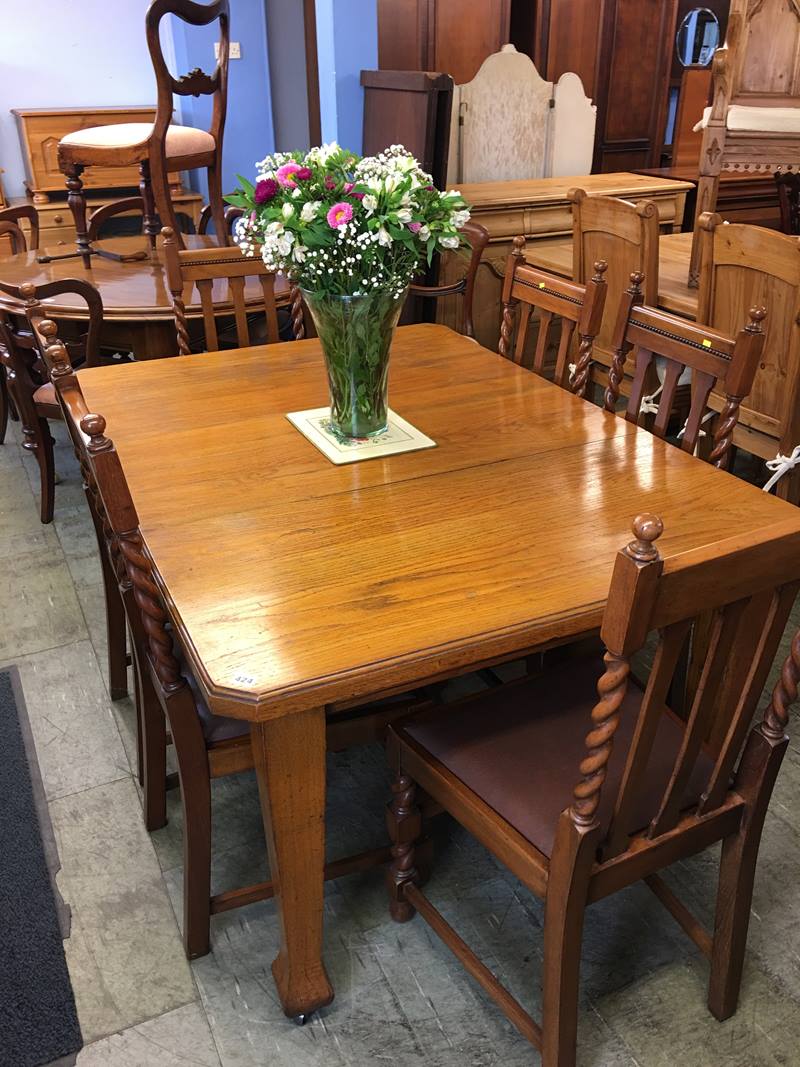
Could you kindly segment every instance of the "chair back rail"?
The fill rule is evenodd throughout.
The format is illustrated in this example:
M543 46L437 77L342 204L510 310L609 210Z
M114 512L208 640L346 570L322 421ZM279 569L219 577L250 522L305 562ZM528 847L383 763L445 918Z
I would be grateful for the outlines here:
M39 249L39 218L37 209L33 205L24 204L0 209L0 235L6 234L10 239L12 247L12 254L18 254ZM27 220L30 230L30 238L26 241L25 235L19 223L23 220Z
M410 286L410 291L413 295L424 298L435 299L452 295L463 295L460 323L460 332L470 337L474 337L474 329L472 312L475 282L477 271L485 249L489 241L489 234L485 227L474 221L468 221L459 231L467 238L470 249L470 256L468 266L464 275L456 281L445 285L426 285L414 283Z
M525 262L525 237L519 236L512 241L512 251L507 260L502 294L503 310L499 346L500 354L520 365L524 363L532 310L538 309L538 333L531 367L537 374L544 375L551 327L555 319L560 323L554 375L555 382L583 397L588 384L594 339L602 320L606 294L605 272L607 265L603 260L594 264L594 273L585 286L545 272ZM579 337L579 347L573 375L570 370L570 351L576 329Z
M645 199L634 204L617 198L589 196L580 188L568 192L568 200L572 203L573 223L573 280L584 285L590 281L596 261L605 261L608 265L605 275L608 293L604 316L595 340L595 352L605 365L610 365L613 353L613 337L617 308L634 270L643 273L645 280L644 296L646 304L658 305L658 253L660 230L657 204Z
M248 317L253 311L252 305L248 308L245 299L245 283L247 278L257 278L262 290L263 303L258 310L265 315L267 344L279 341L279 329L274 290L274 274L267 269L259 255L246 256L236 245L218 248L186 250L179 248L172 228L166 227L162 231L167 278L172 298L180 354L190 354L189 328L185 308L193 287L197 288L201 303L206 349L212 351L219 347L216 317L222 313L229 314L232 307L238 347L245 347L251 344L250 327ZM215 306L213 290L215 281L228 281L226 306L223 310Z
M88 221L88 238L90 242L99 241L102 228L108 219L124 213L135 212L144 216L145 206L143 197L137 196L114 201L98 208L90 214Z
M227 232L232 235L234 223L245 214L243 209L232 205L227 205L224 210L224 216ZM208 227L212 219L212 204L205 204L202 208L198 222L197 231L198 235L206 235L208 231Z
M87 366L95 366L100 364L99 340L103 319L103 304L99 291L89 282L79 279L64 279L45 283L36 287L30 282L17 287L0 281L0 291L19 303L20 313L26 316L31 324L34 316L41 315L40 306L42 301L67 293L77 294L86 304L88 312L88 322L86 333L76 342L69 342L70 357L74 362L81 361Z
M646 514L634 520L634 539L617 555L601 632L605 650L605 671L598 683L599 700L592 713L592 722L570 812L577 826L594 826L629 678L631 658L652 631L657 633L656 651L612 807L613 813L600 848L603 862L625 852L642 826L643 805L650 802L643 838L653 841L672 831L687 814L684 798L690 781L702 770L704 786L694 814L708 816L728 800L730 789L736 790L736 765L800 584L800 535L792 523L776 523L765 542L753 545L736 538L662 560L654 543L664 528L658 518ZM662 719L673 714L665 703L693 620L710 609L713 614L710 635L697 687L675 760L666 779L654 783L648 767ZM796 664L787 668L756 730L769 740L781 741L786 723L786 707L800 672L799 656ZM730 662L744 661L736 686L724 684ZM703 747L711 730L725 740L715 752ZM701 754L709 767L697 768Z
M763 306L767 313L763 353L760 369L746 402L742 404L739 417L741 425L767 438L758 453L770 459L778 451L790 452L800 441L800 239L759 227L732 224L722 225L719 216L706 214L700 219L701 263L698 320L731 337L745 325L747 307ZM721 406L722 398L715 392L716 408Z
M652 432L663 439L666 435L680 381L687 368L692 372L691 399L689 413L682 431L680 447L691 454L696 448L712 390L716 389L724 394L722 413L715 430L714 446L709 458L716 466L727 467L730 459L730 448L741 405L752 388L764 347L763 321L766 315L764 308L751 308L747 324L734 338L645 305L643 301L642 274L634 272L619 308L615 330L614 353L604 400L606 411L616 411L625 363L631 353L634 372L625 418L639 425L649 412L642 410L647 384L657 375L661 380L659 391L651 395L650 401L658 400Z
M157 93L157 108L150 153L149 164L155 190L165 189L168 166L165 147L167 131L172 120L174 108L173 96L212 96L213 100L209 131L215 142L214 158L208 160L209 195L218 243L228 244L220 182L220 168L227 103L228 66L230 43L230 14L228 0L215 0L205 5L190 0L152 0L145 16L146 39L156 77ZM169 70L161 45L160 24L165 16L171 16L196 27L205 27L218 20L220 33L218 59L212 75L197 68L177 78ZM164 223L177 230L174 211L170 201L158 209ZM168 163L171 170L181 169L179 160Z

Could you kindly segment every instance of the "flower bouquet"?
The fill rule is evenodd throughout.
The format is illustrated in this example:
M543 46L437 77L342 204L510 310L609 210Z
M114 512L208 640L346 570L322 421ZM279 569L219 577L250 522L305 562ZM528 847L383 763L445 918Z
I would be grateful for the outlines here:
M256 184L239 177L240 187L225 199L246 211L235 238L247 255L259 250L267 267L298 282L310 310L325 354L330 390L332 430L344 438L365 437L384 432L387 426L387 381L390 343L410 282L425 260L430 265L436 250L456 250L466 243L459 231L470 215L459 192L440 192L406 149L396 144L377 156L359 157L331 143L304 153L276 153L259 162Z

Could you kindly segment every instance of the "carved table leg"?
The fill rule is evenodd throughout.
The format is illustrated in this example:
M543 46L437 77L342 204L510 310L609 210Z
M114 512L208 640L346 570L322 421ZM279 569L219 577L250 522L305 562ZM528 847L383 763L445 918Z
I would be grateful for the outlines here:
M281 929L281 948L271 968L285 1014L290 1017L305 1016L332 1001L334 993L322 961L325 781L326 726L324 707L251 725L251 737L272 879L276 888L275 896Z

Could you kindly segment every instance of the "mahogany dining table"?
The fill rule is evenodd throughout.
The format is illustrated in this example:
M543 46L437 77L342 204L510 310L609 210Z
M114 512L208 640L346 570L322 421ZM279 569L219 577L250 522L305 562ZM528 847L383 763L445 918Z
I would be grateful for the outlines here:
M143 534L173 624L212 711L249 721L282 943L272 971L286 1015L309 1014L334 996L322 957L325 776L325 704L413 687L518 657L593 631L601 621L615 554L630 538L632 516L645 511L661 516L666 530L658 544L665 559L703 546L767 542L778 524L800 530L799 510L694 457L437 324L399 327L391 350L391 408L437 442L430 449L336 467L287 421L286 413L325 405L328 395L319 339L83 370L78 374L89 408L105 417L129 483Z
M145 259L118 261L99 256L92 257L90 267L85 267L80 257L60 259L40 263L39 256L63 253L63 248L59 247L0 257L0 281L16 286L29 282L38 286L52 281L77 278L92 283L98 290L102 299L104 312L100 338L102 344L131 351L136 360L159 358L177 353L176 330L160 247ZM68 293L44 301L51 316L60 322L84 322L87 317L86 305L77 294ZM95 246L120 253L138 252L146 248L146 240L139 235L95 242ZM263 305L263 291L256 277L246 281L245 298L256 306ZM213 301L221 314L227 311L225 281L220 279L214 283ZM183 235L187 248L215 247L215 237L203 235ZM202 315L197 293L188 289L184 294L190 319ZM289 303L289 288L287 280L279 275L276 280L275 293L278 304ZM14 312L15 302L0 292L0 309Z

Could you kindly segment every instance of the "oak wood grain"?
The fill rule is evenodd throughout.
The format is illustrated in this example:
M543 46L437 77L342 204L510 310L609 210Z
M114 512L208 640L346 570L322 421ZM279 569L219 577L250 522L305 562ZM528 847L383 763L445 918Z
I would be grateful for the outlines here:
M393 409L436 440L438 448L336 468L288 423L284 413L324 405L327 390L318 340L79 372L88 405L104 414L124 465L147 544L194 667L215 710L256 721L455 672L597 627L608 590L611 561L635 511L647 510L665 516L664 556L712 545L730 528L757 543L766 527L781 520L800 526L799 512L439 326L429 324L398 329L392 357L390 396Z

